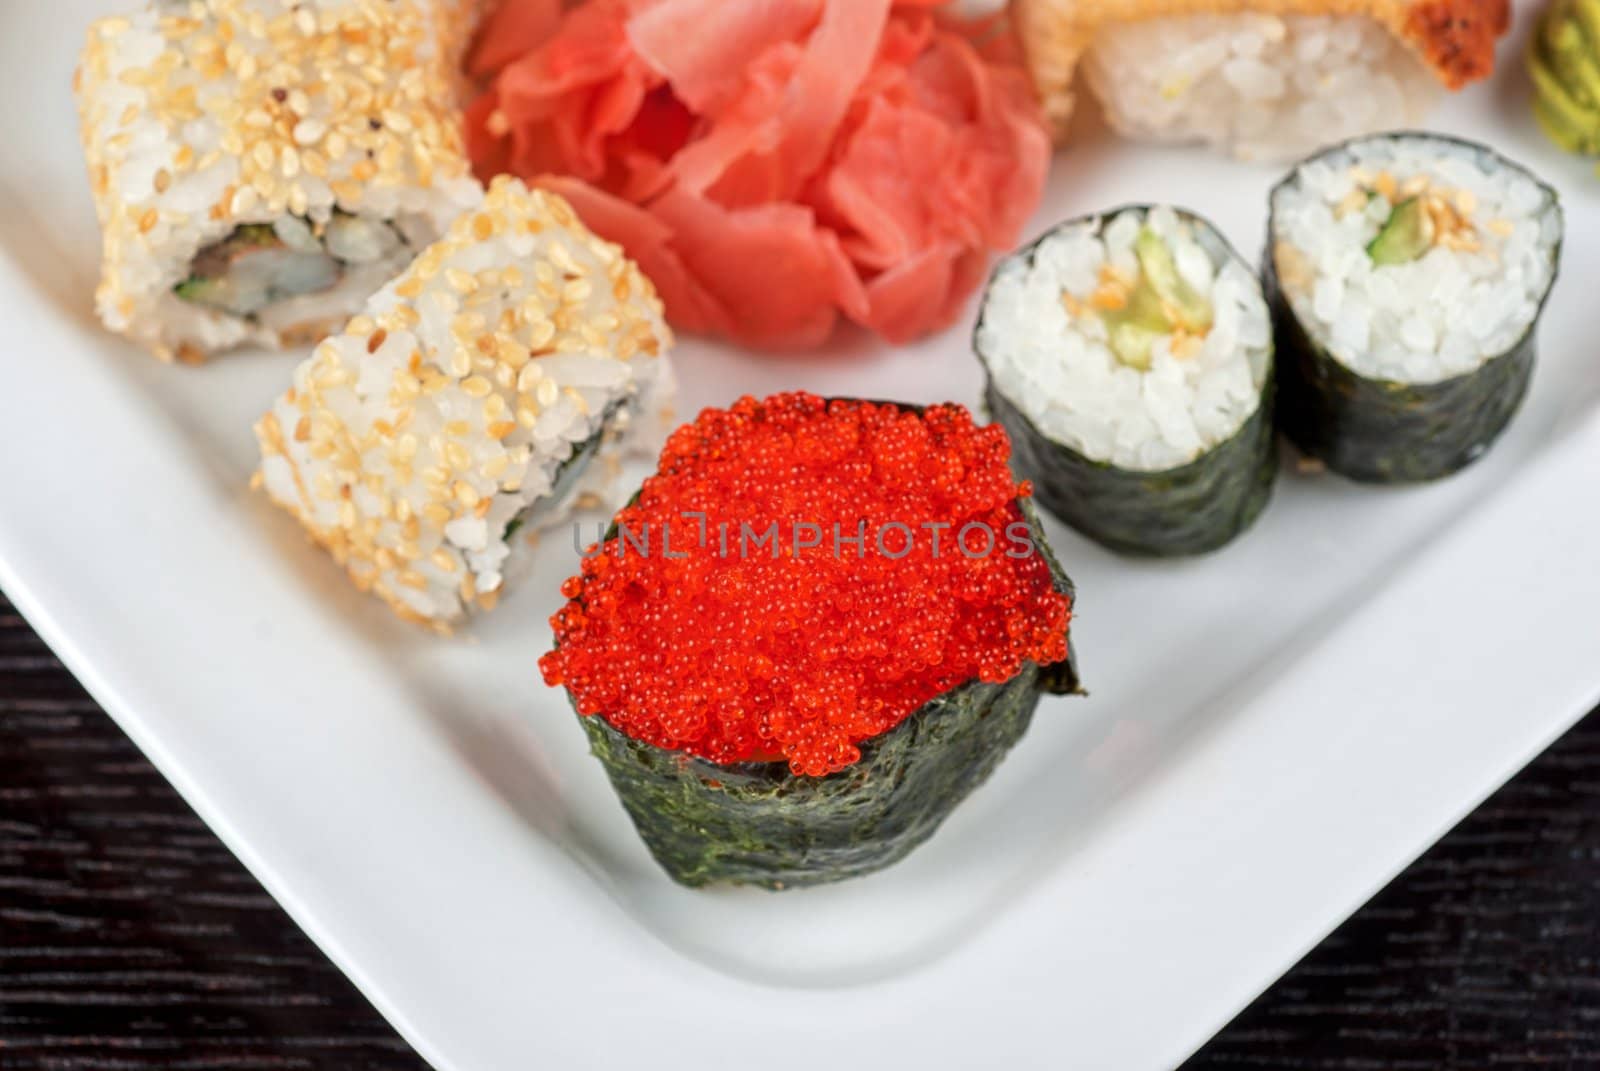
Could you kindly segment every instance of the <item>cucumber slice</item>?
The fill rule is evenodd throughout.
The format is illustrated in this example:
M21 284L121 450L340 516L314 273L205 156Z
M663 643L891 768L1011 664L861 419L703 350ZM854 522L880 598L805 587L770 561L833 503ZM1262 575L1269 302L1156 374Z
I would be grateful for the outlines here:
M1172 252L1164 240L1147 226L1139 232L1134 249L1141 271L1141 284L1153 291L1170 323L1168 328L1181 327L1192 333L1204 333L1212 325L1213 311L1210 303L1183 279L1177 268Z
M198 276L191 276L174 288L174 293L183 300L196 303L209 303L213 296L216 289L216 279Z
M1150 327L1136 321L1120 319L1114 314L1106 317L1108 332L1108 343L1115 357L1121 364L1140 371L1148 371L1152 363L1152 349L1155 341L1170 331L1167 327Z
M1433 244L1434 225L1420 198L1412 197L1404 200L1394 207L1378 234L1368 246L1367 251L1374 264L1382 266L1407 263L1417 259Z
M238 226L227 241L233 244L271 248L284 245L272 224L245 224Z
M1154 230L1143 228L1135 240L1134 252L1140 268L1140 277L1123 309L1101 314L1108 331L1108 343L1119 363L1141 371L1151 368L1151 347L1157 339L1181 328L1195 334L1202 334L1211 327L1213 315L1212 305L1180 276L1170 248Z

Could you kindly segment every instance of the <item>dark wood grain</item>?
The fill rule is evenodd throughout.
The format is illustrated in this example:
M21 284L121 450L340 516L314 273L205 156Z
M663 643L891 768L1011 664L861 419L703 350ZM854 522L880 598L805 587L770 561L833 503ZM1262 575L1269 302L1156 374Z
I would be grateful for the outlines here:
M283 914L0 598L0 1067L8 1071L417 1071L424 1065ZM1598 711L1492 799L1303 961L1187 1065L1192 1070L1348 1071L1453 1068L1600 1068L1600 715ZM1040 1067L1066 1067L1041 1053Z
M70 676L4 600L0 598L0 1067L8 1071L295 1071L326 1068L353 1071L417 1071L425 1066L295 926Z

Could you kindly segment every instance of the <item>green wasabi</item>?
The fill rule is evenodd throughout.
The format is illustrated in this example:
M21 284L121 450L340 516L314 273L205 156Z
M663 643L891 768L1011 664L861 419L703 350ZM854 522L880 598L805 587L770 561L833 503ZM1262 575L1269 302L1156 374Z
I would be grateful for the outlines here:
M1539 126L1553 142L1568 152L1591 156L1600 155L1600 0L1557 0L1542 18L1528 45L1527 64L1535 92L1533 110Z

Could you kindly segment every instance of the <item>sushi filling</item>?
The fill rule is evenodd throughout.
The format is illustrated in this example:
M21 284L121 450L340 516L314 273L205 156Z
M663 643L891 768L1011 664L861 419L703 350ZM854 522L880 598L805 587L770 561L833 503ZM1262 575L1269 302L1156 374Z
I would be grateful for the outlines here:
M1358 376L1422 385L1472 372L1488 360L1511 349L1528 330L1553 279L1561 216L1552 196L1524 172L1498 163L1474 148L1420 135L1358 141L1306 163L1273 194L1273 266L1286 300L1309 335Z
M239 317L255 318L270 307L292 299L332 291L354 271L380 265L384 275L391 275L410 257L410 247L403 234L392 224L336 211L327 223L317 223L295 216L285 216L272 223L242 224L222 240L203 248L191 263L188 277L173 289L181 300ZM376 283L359 296L376 288Z
M1129 136L1164 141L1208 143L1248 159L1283 159L1305 154L1331 141L1419 120L1439 95L1439 84L1422 60L1379 23L1364 16L1282 16L1255 13L1158 18L1110 25L1099 32L1085 60L1088 80L1111 125Z
M1071 447L1088 458L1138 472L1180 467L1234 435L1259 407L1272 349L1268 312L1252 273L1208 228L1165 207L1125 209L1111 217L1066 224L998 268L986 297L976 343L997 389L1052 441Z
M1109 347L1119 362L1140 372L1151 369L1154 345L1166 336L1172 353L1180 358L1192 356L1211 327L1213 312L1210 302L1180 275L1168 244L1152 227L1142 227L1133 243L1138 275L1131 279L1110 262L1101 266L1100 283L1090 297L1090 303L1105 325ZM1063 289L1062 300L1071 315L1079 318L1085 314L1084 306L1070 291Z
M1000 426L977 426L964 408L945 404L919 413L888 404L823 399L798 392L706 411L667 440L659 468L562 590L570 601L552 619L557 647L539 662L547 684L566 686L580 715L598 716L635 741L723 763L786 761L795 776L823 777L857 763L863 743L887 733L934 699L971 682L1007 683L1031 663L1044 667L1066 661L1069 606L1018 502L1031 492L1009 472L1010 441Z
M511 548L511 555L515 558L516 546L512 541L517 532L531 528L536 530L560 515L569 507L577 504L591 484L609 482L589 480L592 465L602 453L608 439L621 437L634 417L635 401L617 401L608 406L602 416L599 428L583 442L573 445L570 456L559 464L551 478L551 486L548 492L527 505L508 522L501 541Z

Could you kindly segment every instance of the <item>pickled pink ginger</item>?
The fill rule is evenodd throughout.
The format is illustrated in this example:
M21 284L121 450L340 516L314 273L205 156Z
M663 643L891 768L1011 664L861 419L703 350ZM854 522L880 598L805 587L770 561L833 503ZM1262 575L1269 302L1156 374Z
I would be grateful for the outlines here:
M622 245L657 285L673 324L687 332L721 334L758 347L805 348L823 343L842 316L898 343L950 324L981 280L991 253L1013 247L1041 192L1051 147L1033 92L1009 39L993 21L966 24L943 17L935 0L594 0L573 6L557 0L505 0L481 31L468 65L488 88L468 111L468 145L481 178L508 171L565 196L593 231Z

